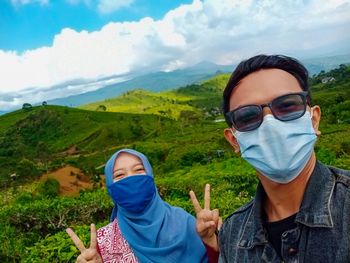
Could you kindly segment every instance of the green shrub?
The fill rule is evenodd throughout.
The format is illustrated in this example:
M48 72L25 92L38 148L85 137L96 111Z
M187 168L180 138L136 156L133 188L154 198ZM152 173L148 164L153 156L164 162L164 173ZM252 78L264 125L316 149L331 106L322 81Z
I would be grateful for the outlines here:
M57 180L52 178L48 178L46 181L40 184L39 185L37 190L38 192L38 196L42 198L53 198L58 196L59 194L60 188L60 184Z
M18 163L18 164L16 168L17 172L18 175L20 179L25 178L30 178L37 177L40 173L35 164L35 163L25 158Z
M38 240L38 236L34 237L30 234L31 238L27 234L27 239L22 232L17 231L15 227L10 226L7 224L0 223L0 262L19 262L21 258L25 255L25 249L26 245L31 246Z
M330 165L334 165L335 159L336 159L336 155L335 152L325 147L320 146L316 146L315 151L316 149L316 153L317 159L326 164Z
M124 110L132 113L95 112L56 106L48 106L42 111L35 107L30 112L21 111L20 116L7 119L6 115L0 117L0 183L2 187L10 185L19 185L22 180L9 181L9 174L16 172L16 166L22 175L37 180L38 168L35 162L40 160L50 170L70 164L92 175L100 174L103 170L103 165L116 150L124 147L137 149L149 157L155 172L155 178L159 192L163 199L173 205L181 207L194 215L193 207L188 192L193 189L202 204L205 183L211 183L211 208L218 208L223 219L253 198L258 181L254 169L241 158L232 153L232 149L221 134L226 125L223 121L218 123L205 119L204 113L211 118L218 115L222 116L219 105L222 91L229 77L228 75L216 77L200 85L193 85L158 96L157 103L149 96L150 101L144 105L145 94L129 92L127 96L93 105L93 111L98 105L105 104L109 110L113 110L113 103L117 104L124 103ZM57 198L57 182L41 183L36 196L34 191L26 192L19 187L15 188L10 201L4 201L0 211L0 262L73 262L79 253L65 232L65 227L74 226L74 230L84 242L88 242L90 236L89 223L107 224L113 205L105 190L98 190L81 193L77 198ZM349 66L330 73L335 74L336 82L326 85L319 82L327 73L320 74L312 87L314 102L322 107L321 129L322 134L317 143L316 150L318 159L324 163L347 169L350 167L349 127L350 119ZM75 144L79 149L79 154L67 155L67 150ZM127 104L135 104L133 112ZM159 115L146 115L152 112ZM171 107L163 105L167 102Z
M33 201L33 197L32 193L26 192L22 192L24 193L20 193L16 199L16 203L19 204L25 205L25 204Z
M20 203L16 203L0 211L0 224L7 225L14 228L18 233L22 233L26 236L30 234L34 234L39 236L44 237L48 234L54 234L62 230L71 225L84 224L87 222L100 222L109 217L113 206L109 197L103 190L97 190L93 192L82 192L78 198L67 198L37 199L25 204Z
M33 246L26 248L26 257L23 258L22 262L28 263L41 262L45 263L66 262L75 262L76 258L80 253L73 243L68 235L64 230L53 235L49 235L42 239ZM90 236L90 232L88 226L75 227L74 230L75 232L84 243L87 246Z

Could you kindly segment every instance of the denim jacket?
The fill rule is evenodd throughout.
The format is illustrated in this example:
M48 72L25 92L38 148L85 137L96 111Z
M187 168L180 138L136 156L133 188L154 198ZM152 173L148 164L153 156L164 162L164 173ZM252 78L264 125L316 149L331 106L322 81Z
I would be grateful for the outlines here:
M256 195L254 199L227 218L219 233L220 258L218 262L300 262L311 263L315 262L350 263L350 171L341 170L333 167L329 167L317 162L307 185L300 209L296 216L295 220L297 227L287 231L282 234L281 258L268 240L267 232L264 227L263 212L263 202L265 195L263 187L259 183Z

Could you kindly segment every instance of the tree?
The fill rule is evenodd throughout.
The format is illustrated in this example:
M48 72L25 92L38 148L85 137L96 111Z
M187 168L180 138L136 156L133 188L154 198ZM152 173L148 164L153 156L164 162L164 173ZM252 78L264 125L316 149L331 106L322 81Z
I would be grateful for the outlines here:
M342 94L338 94L335 96L335 100L336 104L339 104L345 101L344 95Z
M96 109L96 111L106 111L107 109L108 108L104 105L99 105Z
M48 171L48 162L50 154L50 151L47 145L47 144L42 141L39 141L36 148L37 152L37 156L39 157L41 161L45 166L45 169L47 173Z
M180 111L180 117L179 115L180 119L181 119L189 123L193 123L199 120L199 116L196 112L187 110L184 110Z
M32 107L33 106L29 103L25 103L22 105L22 109L25 110L30 110Z
M60 184L56 179L52 178L48 178L45 182L40 183L37 189L39 197L44 198L53 198L58 196L59 194L60 188Z
M18 163L18 164L16 168L18 174L20 178L27 178L34 177L40 174L35 164L31 161L25 158Z
M144 134L144 130L141 123L140 118L136 116L137 117L133 117L132 120L130 127L130 130L132 134L132 138L137 139L143 136Z

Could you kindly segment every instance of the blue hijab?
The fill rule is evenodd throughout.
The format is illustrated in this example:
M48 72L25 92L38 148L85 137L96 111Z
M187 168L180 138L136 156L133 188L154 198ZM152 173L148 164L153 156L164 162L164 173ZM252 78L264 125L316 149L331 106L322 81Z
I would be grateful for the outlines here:
M128 212L126 209L115 204L111 217L111 221L117 218L119 226L124 237L128 242L140 263L179 263L191 263L208 262L205 248L195 229L195 218L181 208L172 206L163 201L156 190L156 192L152 200L143 211L138 214ZM105 173L107 189L113 182L113 170L117 156L122 152L128 153L138 157L142 161L147 175L153 176L152 168L146 156L132 149L123 149L113 154L105 166Z

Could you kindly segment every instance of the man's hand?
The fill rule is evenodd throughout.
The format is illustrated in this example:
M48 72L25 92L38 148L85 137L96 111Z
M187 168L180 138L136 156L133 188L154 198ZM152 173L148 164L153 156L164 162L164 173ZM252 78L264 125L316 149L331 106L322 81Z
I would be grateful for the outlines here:
M83 243L79 238L73 231L72 229L68 228L66 231L76 246L80 251L81 253L78 257L76 262L79 263L102 263L102 259L100 255L97 250L97 239L96 234L97 234L95 225L91 223L91 236L90 247L86 249Z
M203 242L207 245L213 248L217 251L219 251L217 237L215 233L216 230L219 230L222 224L222 220L219 216L219 212L218 209L210 210L210 185L206 184L205 188L204 197L204 209L202 209L196 197L195 193L191 190L189 194L195 210L197 219L196 222L196 229Z

